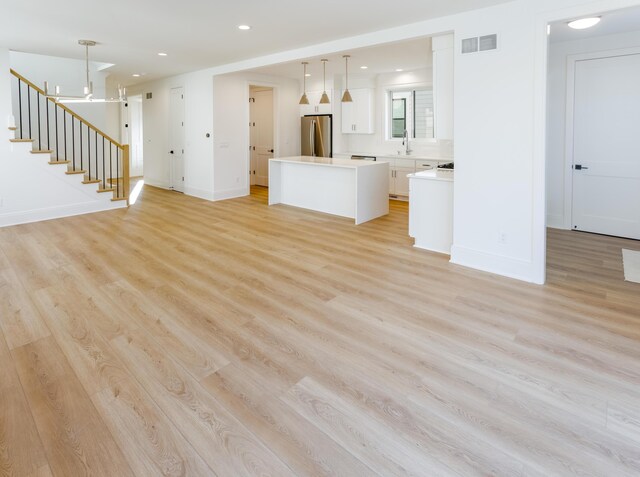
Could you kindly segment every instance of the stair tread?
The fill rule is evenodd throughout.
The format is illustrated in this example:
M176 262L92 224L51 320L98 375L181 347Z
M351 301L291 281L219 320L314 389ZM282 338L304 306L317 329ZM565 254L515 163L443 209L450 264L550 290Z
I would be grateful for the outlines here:
M81 183L86 184L94 184L99 183L102 181L98 179L94 179L92 180L86 180Z
M114 188L99 188L97 191L98 193L111 192L117 190Z
M51 150L31 150L30 152L33 154L50 154L54 152Z
M8 127L8 130L13 131L17 130L17 127L13 126L15 127Z
M49 161L50 166L51 165L64 164L68 164L72 161L65 160L61 160L63 161Z
M75 174L86 174L87 171L85 170L70 170L66 171L66 174L70 175Z
M118 197L116 198L112 198L111 201L124 201L128 199L123 197Z
M32 139L10 139L10 142L16 143L27 142L33 142L36 140Z

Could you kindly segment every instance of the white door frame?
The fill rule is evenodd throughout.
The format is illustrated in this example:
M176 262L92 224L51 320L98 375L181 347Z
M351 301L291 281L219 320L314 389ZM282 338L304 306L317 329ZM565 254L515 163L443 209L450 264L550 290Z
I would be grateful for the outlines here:
M277 139L279 136L279 94L279 86L274 83L255 81L246 81L245 84L245 121L245 134L247 145L245 149L246 153L246 170L251 172L251 151L249 150L251 133L249 124L251 116L249 100L251 96L250 88L253 86L260 87L272 88L273 92L273 131L274 157L278 157L279 143ZM250 195L250 180L251 179L247 179L245 191L245 195ZM248 174L245 176L248 178Z
M580 61L632 55L640 54L640 47L625 48L570 55L567 58L567 84L566 107L565 153L564 162L565 173L564 178L564 218L563 225L566 230L572 230L573 219L572 215L573 207L573 174L574 152L574 119L575 97L575 77L576 63Z

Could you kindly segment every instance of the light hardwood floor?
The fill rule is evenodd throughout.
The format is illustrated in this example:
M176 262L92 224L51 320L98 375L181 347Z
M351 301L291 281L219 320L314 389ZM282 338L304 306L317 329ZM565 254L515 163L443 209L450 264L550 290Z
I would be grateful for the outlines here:
M639 242L568 232L549 232L549 284L539 287L450 265L446 257L413 249L407 234L407 204L392 201L390 216L356 227L348 220L283 206L267 207L265 190L257 189L252 197L213 203L147 187L136 205L128 209L0 229L0 475L111 476L199 475L348 476L640 476L640 285L623 282L620 247L640 249Z

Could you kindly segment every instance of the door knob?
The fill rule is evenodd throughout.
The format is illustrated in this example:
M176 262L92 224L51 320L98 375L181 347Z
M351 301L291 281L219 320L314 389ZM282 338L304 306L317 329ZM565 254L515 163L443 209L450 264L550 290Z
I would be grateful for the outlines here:
M172 150L171 149L170 154L174 154L174 151Z
M577 170L588 170L589 168L590 167L583 166L579 164L575 164L577 165L574 165L574 169Z
M274 149L271 149L267 152L274 153Z

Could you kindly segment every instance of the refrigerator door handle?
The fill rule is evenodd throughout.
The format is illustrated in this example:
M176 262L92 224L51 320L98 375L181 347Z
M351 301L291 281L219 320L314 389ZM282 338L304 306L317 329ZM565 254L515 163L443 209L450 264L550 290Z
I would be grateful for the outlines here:
M311 123L310 132L310 141L311 155L315 157L316 156L315 139L315 133L316 121L312 119Z

